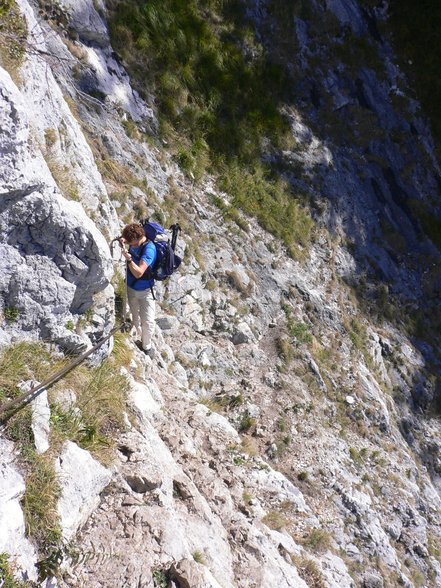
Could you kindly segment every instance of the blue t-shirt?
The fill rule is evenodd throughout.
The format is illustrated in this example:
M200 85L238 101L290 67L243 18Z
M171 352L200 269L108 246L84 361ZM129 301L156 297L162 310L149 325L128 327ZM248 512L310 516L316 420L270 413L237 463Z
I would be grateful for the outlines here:
M148 241L147 244L143 244L139 247L136 248L130 247L129 251L135 264L139 265L142 260L150 267L152 267L156 260L156 248L152 241ZM154 284L154 279L135 278L129 268L127 274L127 286L138 291L150 289Z

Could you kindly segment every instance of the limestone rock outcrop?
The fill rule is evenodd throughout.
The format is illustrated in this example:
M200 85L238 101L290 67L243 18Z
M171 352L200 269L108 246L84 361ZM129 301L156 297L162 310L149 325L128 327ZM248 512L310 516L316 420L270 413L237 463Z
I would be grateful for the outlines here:
M78 202L66 200L59 191L42 153L33 146L32 130L25 100L8 74L1 69L0 80L2 104L1 113L2 133L1 138L1 165L4 172L0 189L0 232L2 239L0 256L1 272L0 285L2 314L4 318L1 333L3 344L11 343L18 333L27 332L31 338L39 337L53 340L68 350L79 350L86 347L88 341L72 330L80 315L91 307L95 295L105 290L111 280L112 268L108 246L103 236ZM105 304L112 308L109 290Z

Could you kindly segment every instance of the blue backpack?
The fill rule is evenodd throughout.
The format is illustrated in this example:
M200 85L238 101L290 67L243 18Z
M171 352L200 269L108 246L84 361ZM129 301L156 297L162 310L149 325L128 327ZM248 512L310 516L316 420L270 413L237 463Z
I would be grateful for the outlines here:
M182 230L177 223L171 226L172 236L171 243L164 228L160 225L146 220L141 223L144 229L145 234L148 240L154 243L156 250L156 260L152 267L149 267L143 276L143 279L152 279L162 281L166 279L170 276L177 270L181 263L182 259L175 254L175 250L178 234Z

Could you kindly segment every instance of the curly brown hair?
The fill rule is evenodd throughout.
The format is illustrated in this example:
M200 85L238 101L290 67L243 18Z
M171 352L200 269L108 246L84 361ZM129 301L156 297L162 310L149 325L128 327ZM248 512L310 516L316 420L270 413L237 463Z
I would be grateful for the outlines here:
M139 224L135 223L130 224L125 226L122 232L122 236L126 242L130 243L137 240L141 239L145 235L143 227Z

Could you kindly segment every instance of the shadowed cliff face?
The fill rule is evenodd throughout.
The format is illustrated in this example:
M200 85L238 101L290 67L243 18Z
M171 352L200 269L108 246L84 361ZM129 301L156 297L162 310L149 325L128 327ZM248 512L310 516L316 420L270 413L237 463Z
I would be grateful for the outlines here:
M284 153L278 162L294 186L310 194L318 218L349 247L357 263L356 275L340 274L357 287L361 298L376 312L381 309L380 292L387 288L388 295L399 301L400 307L410 317L420 314L421 326L412 330L417 338L430 333L436 348L437 336L433 321L439 326L438 293L441 286L440 253L440 172L429 127L398 65L390 43L391 31L385 8L380 2L367 4L348 1L333 0L323 3L295 2L289 8L282 2L247 2L249 18L254 25L259 38L275 61L284 65L291 81L289 109L294 110L304 126L310 129L309 136L294 127L294 134L298 140L297 153ZM328 160L316 161L311 154L311 134L317 142L316 150L327 148ZM363 286L360 281L364 276L369 284Z

